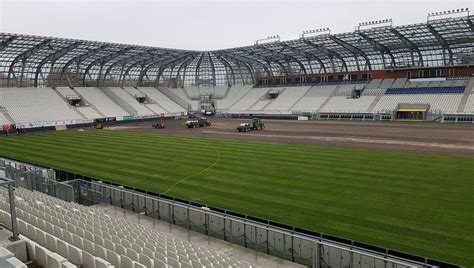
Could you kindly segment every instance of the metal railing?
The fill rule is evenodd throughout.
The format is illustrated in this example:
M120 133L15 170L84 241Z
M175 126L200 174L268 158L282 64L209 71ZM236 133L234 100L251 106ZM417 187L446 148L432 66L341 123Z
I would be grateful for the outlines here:
M425 266L424 263L405 260L392 256L387 253L383 254L354 246L336 242L281 228L250 219L231 215L227 212L217 211L205 206L201 207L124 188L99 182L78 179L66 182L75 187L80 203L90 205L105 203L139 213L143 213L152 218L167 222L239 245L311 267L414 267Z

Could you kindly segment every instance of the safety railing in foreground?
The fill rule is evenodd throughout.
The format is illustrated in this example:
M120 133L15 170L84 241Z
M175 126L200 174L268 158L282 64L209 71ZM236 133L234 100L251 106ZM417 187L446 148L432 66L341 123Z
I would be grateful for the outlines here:
M66 182L76 189L80 189L77 196L80 202L88 205L105 203L139 213L143 213L152 218L167 222L249 248L312 267L430 267L434 266L422 261L407 260L390 254L388 250L384 253L361 248L353 244L349 245L295 231L291 231L255 220L248 216L244 217L234 216L230 212L220 210L216 211L211 208L169 199L147 193L108 184L98 181L87 181L78 179Z

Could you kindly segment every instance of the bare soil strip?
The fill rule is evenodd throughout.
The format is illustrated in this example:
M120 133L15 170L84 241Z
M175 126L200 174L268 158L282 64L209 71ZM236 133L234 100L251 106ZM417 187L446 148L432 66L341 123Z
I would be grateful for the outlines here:
M371 148L448 153L462 155L474 155L474 124L442 124L407 122L359 122L337 121L300 121L278 120L263 120L266 125L266 130L240 133L235 129L239 123L251 121L246 119L212 118L212 127L204 128L189 129L183 126L184 120L165 120L166 129L155 129L151 127L152 122L113 126L108 129L116 130L161 133L241 139L260 140L276 142L314 144L364 148Z

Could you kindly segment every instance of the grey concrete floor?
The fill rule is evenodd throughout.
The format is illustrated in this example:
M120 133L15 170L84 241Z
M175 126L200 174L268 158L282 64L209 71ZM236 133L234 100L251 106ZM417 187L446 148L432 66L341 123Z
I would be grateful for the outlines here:
M290 268L305 267L305 266L298 264L260 252L237 245L190 230L165 222L142 215L106 204L100 204L93 207L113 217L125 219L154 229L160 232L172 233L175 237L212 250L225 253L230 256L238 258L260 267L277 268Z
M8 230L4 229L0 227L0 246L3 246L8 244L12 242L8 239L13 235L11 234L13 233Z

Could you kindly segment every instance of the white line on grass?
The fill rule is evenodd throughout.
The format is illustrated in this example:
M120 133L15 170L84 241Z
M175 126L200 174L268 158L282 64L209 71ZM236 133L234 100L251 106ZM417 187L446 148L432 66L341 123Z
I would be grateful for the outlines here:
M221 157L220 153L218 150L217 153L218 155L216 161L212 164L206 168L203 169L197 172L187 176L179 180L175 183L169 188L164 192L161 194L165 194L170 191L177 185L188 179L192 177L200 174L210 169L216 165L219 161Z

